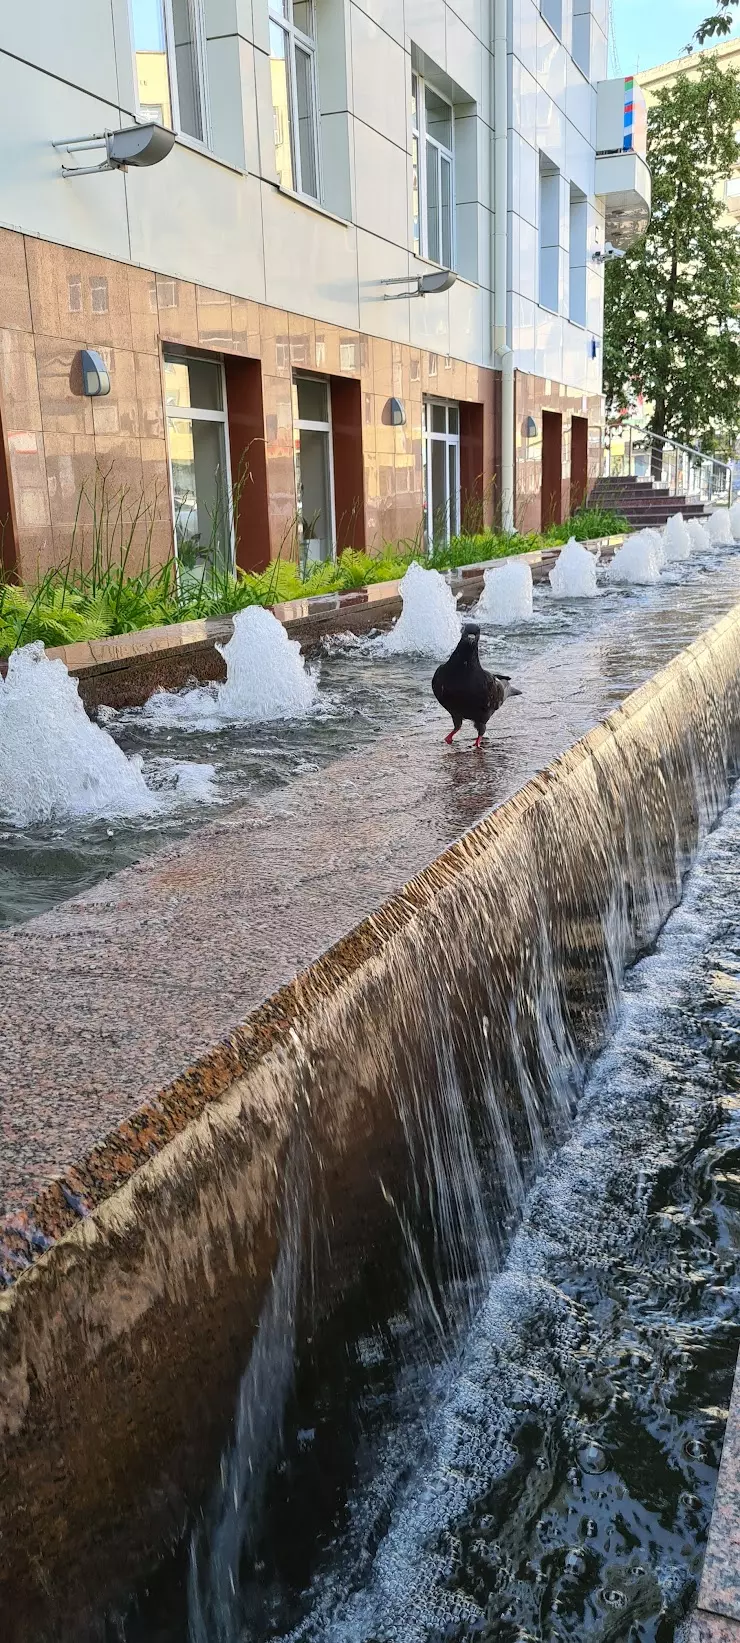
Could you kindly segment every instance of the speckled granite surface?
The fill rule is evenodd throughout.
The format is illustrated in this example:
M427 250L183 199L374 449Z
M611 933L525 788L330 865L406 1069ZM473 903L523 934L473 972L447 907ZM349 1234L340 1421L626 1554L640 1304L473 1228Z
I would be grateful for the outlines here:
M740 1365L736 1376L725 1437L699 1596L699 1610L718 1616L730 1618L740 1625Z
M740 1643L740 1622L703 1612L695 1614L688 1637L688 1643Z

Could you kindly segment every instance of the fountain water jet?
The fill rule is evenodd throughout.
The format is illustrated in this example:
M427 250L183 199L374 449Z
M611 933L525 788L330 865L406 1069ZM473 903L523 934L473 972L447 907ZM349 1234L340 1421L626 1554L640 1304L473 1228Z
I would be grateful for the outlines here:
M549 574L549 578L553 594L559 598L589 598L597 596L599 592L597 581L597 558L572 536L561 551L555 564Z
M659 534L652 530L643 530L627 538L606 570L606 578L614 584L644 586L656 584L659 580L662 567L665 562L664 548Z
M40 641L11 652L6 681L0 680L0 814L18 828L74 817L122 817L157 811L161 801L146 784L140 758L128 759L105 729L89 720L79 695L77 682L60 659L49 660Z
M687 522L687 527L693 551L704 553L709 551L711 547L711 540L705 524L702 520L692 519Z
M733 541L733 535L729 510L725 508L717 508L710 515L707 522L707 527L712 544L716 546L721 545L730 545Z
M663 532L663 546L667 562L678 562L688 558L692 547L691 536L682 514L679 512L669 518Z
M376 654L385 656L408 654L443 659L447 657L458 643L461 629L455 599L445 578L437 571L412 562L398 586L404 606L402 612L391 631L373 642Z
M734 541L740 541L740 498L734 502L730 508L729 513L730 524L732 536Z
M300 717L313 711L319 704L319 693L315 679L302 658L299 643L290 639L282 623L268 609L252 605L234 616L233 635L227 643L216 647L227 664L226 682L211 687L203 686L177 693L159 690L150 697L143 710L144 718L159 726L175 725L183 729L218 729L233 723L256 723Z
M486 570L484 577L484 587L475 614L480 620L498 625L512 625L516 623L531 620L533 615L533 582L530 564L513 558L502 566Z

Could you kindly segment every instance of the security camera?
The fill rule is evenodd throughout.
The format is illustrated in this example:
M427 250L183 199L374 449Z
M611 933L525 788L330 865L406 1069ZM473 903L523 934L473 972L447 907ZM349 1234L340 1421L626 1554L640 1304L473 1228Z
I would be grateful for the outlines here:
M610 242L606 242L603 250L597 249L593 254L593 260L598 263L601 263L625 257L625 251L615 246Z

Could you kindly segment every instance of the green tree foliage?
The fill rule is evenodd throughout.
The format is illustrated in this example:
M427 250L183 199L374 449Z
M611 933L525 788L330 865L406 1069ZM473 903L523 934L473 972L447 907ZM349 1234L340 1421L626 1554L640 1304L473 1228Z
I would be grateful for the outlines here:
M694 37L699 45L703 45L706 40L718 36L725 36L729 34L733 25L733 18L732 14L738 5L738 0L716 0L717 10L705 19L696 31Z
M740 83L735 75L706 60L697 79L682 75L660 94L648 114L648 162L652 171L653 215L647 232L620 261L606 265L604 361L605 390L609 409L619 410L641 395L654 406L651 429L689 443L721 451L740 429L740 236L734 228L721 226L723 206L715 191L717 181L730 175L740 158L736 130L740 125Z

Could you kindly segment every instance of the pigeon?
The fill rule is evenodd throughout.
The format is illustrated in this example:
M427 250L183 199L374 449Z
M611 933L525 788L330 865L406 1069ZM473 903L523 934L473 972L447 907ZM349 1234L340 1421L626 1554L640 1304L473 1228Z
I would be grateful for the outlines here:
M478 651L480 627L471 623L464 626L461 639L449 659L436 670L432 680L432 689L436 698L453 719L453 729L445 738L446 745L450 745L465 719L472 721L477 733L475 747L480 748L490 718L503 704L508 697L522 695L512 684L508 676L494 675L484 670L480 662Z

